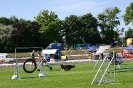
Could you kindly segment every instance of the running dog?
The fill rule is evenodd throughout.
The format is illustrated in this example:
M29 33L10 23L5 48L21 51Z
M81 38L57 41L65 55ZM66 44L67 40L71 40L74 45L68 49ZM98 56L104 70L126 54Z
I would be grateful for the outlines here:
M65 65L61 64L61 69L64 71L69 71L70 69L75 67L75 65Z

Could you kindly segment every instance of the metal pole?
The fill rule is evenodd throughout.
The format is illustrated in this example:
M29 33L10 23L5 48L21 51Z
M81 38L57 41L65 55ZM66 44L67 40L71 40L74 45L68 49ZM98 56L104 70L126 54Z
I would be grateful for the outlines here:
M42 65L41 63L42 70L42 74L44 74L44 58L42 56Z
M122 34L122 48L123 46L123 32Z
M41 65L42 69L42 74L46 74L44 72L44 58L42 56L42 67ZM43 52L43 49L42 50Z
M16 47L15 49L15 53L16 65L16 72L17 78L19 78L19 74L18 67L18 61L16 55Z
M99 53L99 57L93 69L95 69L95 68L100 60L100 55Z
M116 70L115 67L116 69L115 63L114 61L114 78L113 82L116 82ZM115 53L113 49L113 56L114 58L112 59L116 60Z
M124 30L124 28L121 29L122 35L122 46L123 48L124 40L123 36Z

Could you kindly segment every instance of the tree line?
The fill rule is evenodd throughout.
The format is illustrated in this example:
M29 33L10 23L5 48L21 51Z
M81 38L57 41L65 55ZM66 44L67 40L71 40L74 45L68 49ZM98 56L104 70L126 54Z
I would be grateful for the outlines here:
M119 14L121 11L118 7L108 8L106 8L103 12L98 14L97 18L92 15L94 14L88 13L86 14L81 16L73 15L71 15L62 20L59 19L57 14L54 12L46 10L41 11L35 18L35 20L33 21L22 19L23 18L19 19L17 17L13 16L9 18L4 17L0 17L0 52L14 52L15 47L41 47L45 48L51 43L62 43L67 47L75 46L77 44L85 44L90 43L95 44L99 43L100 44L109 44L115 41L120 41L121 39L120 35L124 32L125 28L119 29L118 27L120 24L120 19L123 19L126 25L130 24L128 23L133 23L133 1L126 9L126 10L125 14L121 17L120 18ZM125 32L125 37L130 36L132 35L133 31L132 32L133 29L129 28L130 29Z

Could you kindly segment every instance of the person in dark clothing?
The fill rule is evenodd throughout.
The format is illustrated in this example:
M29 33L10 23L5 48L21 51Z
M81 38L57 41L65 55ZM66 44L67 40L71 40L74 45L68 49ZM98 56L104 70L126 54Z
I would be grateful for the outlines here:
M31 57L31 58L35 60L35 50L32 50ZM33 62L30 67L31 69L33 64Z
M31 54L31 58L34 59L35 59L35 50L33 50Z
M101 53L101 57L103 60L104 56L103 53Z

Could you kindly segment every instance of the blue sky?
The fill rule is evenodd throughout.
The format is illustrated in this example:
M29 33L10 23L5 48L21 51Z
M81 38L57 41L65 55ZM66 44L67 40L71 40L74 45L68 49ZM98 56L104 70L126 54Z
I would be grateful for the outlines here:
M127 6L129 6L131 2L133 2L132 0L1 0L0 5L0 17L6 17L8 18L12 16L16 16L18 18L22 18L24 19L33 21L34 19L34 17L36 17L40 11L46 10L51 11L56 13L61 20L64 20L66 16L75 15L80 16L84 15L88 13L92 13L94 17L97 17L98 14L103 12L105 8L118 7L122 12L118 15L122 16L125 12L125 8L126 10ZM120 24L119 28L128 28L133 26L131 25L125 26L125 25L122 19L121 20L121 26Z

